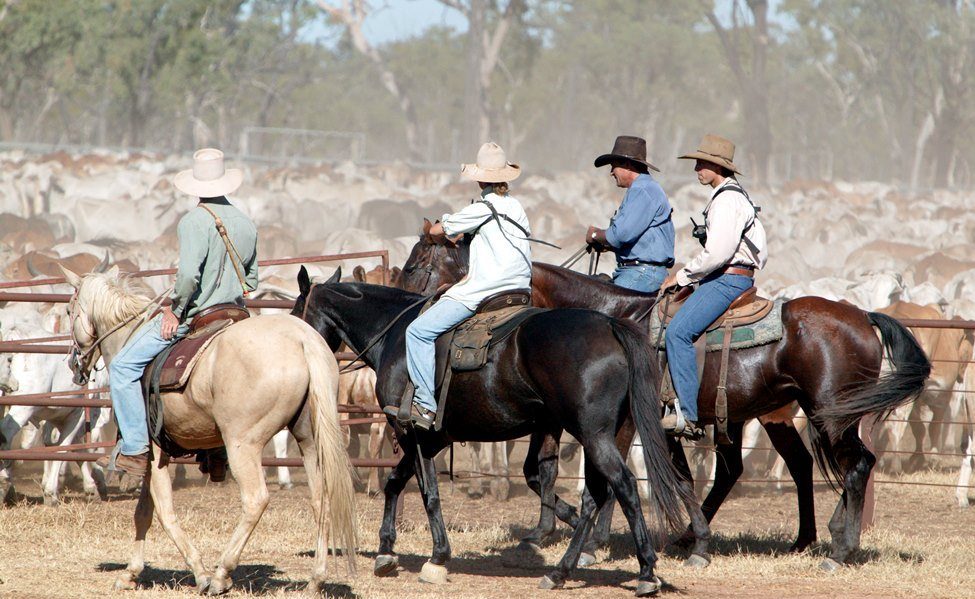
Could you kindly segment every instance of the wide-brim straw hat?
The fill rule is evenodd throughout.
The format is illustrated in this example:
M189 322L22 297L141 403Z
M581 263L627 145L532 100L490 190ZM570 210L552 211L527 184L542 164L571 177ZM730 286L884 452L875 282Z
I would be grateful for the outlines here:
M610 153L601 155L595 159L594 166L598 168L614 161L627 161L637 163L646 167L651 170L659 172L658 168L647 161L647 146L646 142L643 138L632 136L618 136Z
M487 142L481 146L478 152L476 162L472 164L461 164L461 175L473 181L488 183L501 183L513 181L520 176L521 170L518 165L508 162L504 151L499 145L493 142Z
M243 180L243 172L238 168L225 169L223 152L213 148L204 148L196 151L193 156L193 168L179 172L175 177L173 183L178 190L189 195L202 198L219 197L231 194L239 188Z
M735 150L735 144L726 138L711 134L706 134L702 140L697 150L693 152L679 156L678 159L690 159L707 161L729 169L740 176L740 172L733 162Z

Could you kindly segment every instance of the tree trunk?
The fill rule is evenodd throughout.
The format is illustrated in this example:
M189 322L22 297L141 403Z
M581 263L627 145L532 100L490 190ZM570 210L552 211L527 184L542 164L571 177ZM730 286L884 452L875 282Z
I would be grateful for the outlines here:
M483 40L484 36L484 21L485 13L483 0L471 0L470 8L467 14L468 24L466 72L465 79L463 142L465 152L471 152L487 141L486 137L490 132L484 97L485 91L482 82Z

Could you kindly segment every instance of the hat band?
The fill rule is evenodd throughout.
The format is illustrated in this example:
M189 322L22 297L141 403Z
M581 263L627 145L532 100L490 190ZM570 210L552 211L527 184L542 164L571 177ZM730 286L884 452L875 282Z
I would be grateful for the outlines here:
M706 151L702 149L700 149L697 151L703 154L724 160L728 162L732 162L732 159L722 155L709 152Z

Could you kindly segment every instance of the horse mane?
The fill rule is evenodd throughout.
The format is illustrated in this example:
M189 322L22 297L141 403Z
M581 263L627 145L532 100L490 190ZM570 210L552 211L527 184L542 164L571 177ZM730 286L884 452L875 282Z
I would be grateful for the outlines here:
M85 275L78 291L78 301L82 304L97 323L106 326L112 326L143 311L149 304L151 299L141 294L140 286L129 277L110 273L90 273Z

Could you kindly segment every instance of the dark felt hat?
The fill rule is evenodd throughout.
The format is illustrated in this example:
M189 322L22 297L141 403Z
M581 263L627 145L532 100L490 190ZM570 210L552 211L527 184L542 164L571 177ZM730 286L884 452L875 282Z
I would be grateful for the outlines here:
M614 144L613 149L610 153L599 156L594 162L595 167L600 167L609 163L614 160L625 160L643 165L654 171L660 172L658 168L647 161L646 142L644 139L632 136L618 136Z

